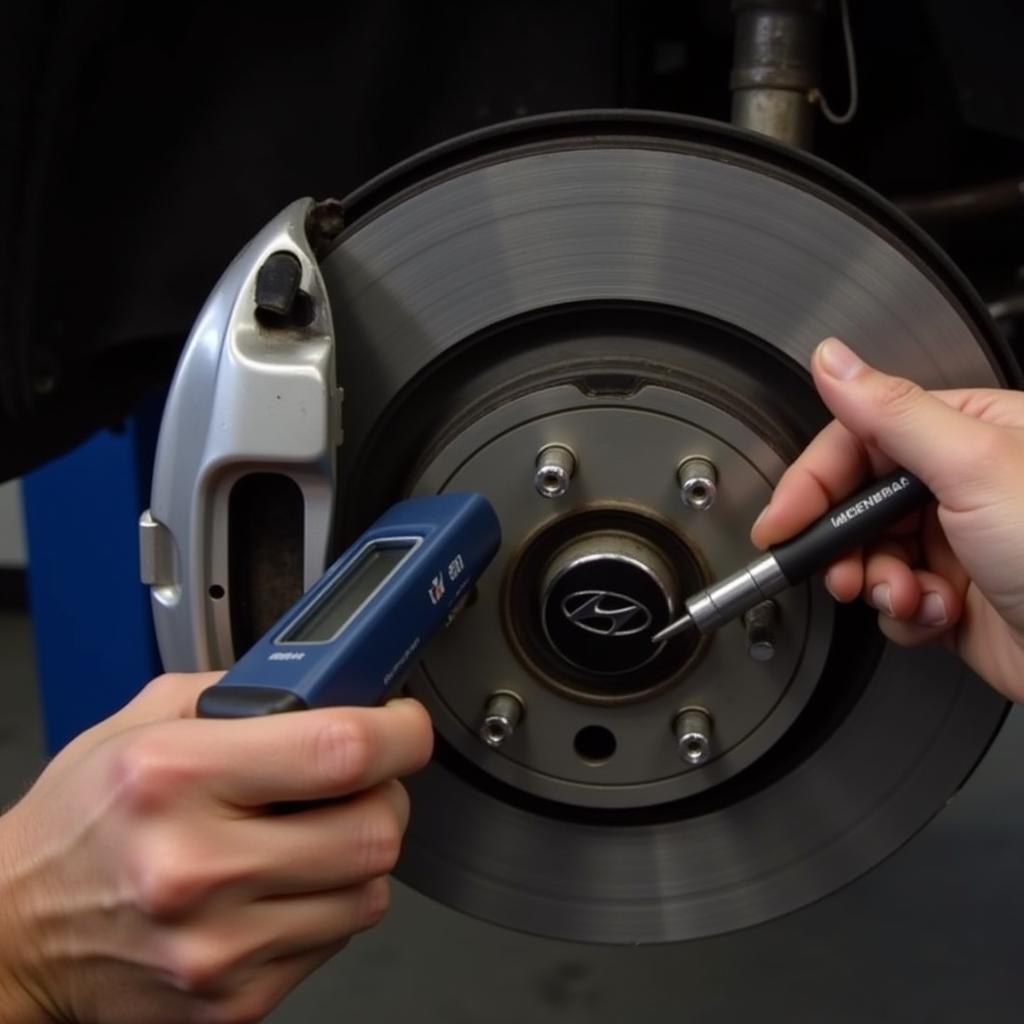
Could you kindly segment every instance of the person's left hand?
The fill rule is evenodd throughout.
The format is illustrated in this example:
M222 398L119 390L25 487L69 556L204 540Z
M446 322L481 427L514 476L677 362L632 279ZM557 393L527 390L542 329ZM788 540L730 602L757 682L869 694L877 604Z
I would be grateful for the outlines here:
M0 819L0 1018L7 1024L42 1024L56 1020L91 1024L238 1024L262 1019L298 982L346 944L350 936L379 922L388 904L387 877L396 860L408 815L408 797L397 779L422 767L429 757L433 735L425 709L413 700L397 700L382 708L329 708L241 720L194 719L196 697L219 677L207 674L157 678L122 711L77 738L56 756L27 795ZM326 800L286 814L277 804Z

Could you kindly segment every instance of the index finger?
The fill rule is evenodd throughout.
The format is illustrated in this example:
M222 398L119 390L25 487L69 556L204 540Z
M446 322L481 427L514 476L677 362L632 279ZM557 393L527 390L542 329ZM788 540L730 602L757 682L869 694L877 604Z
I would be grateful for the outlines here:
M755 522L750 537L758 548L764 549L792 537L852 492L870 474L881 475L895 468L895 464L878 450L866 445L839 421L833 420L813 439L802 454L786 470L775 489L768 505ZM997 425L1024 426L1024 407L1017 392L988 388L957 388L931 391L932 395L958 412Z
M374 787L388 779L403 777L421 769L430 758L433 736L428 714L418 702L403 698L375 708L351 707L297 711L256 718L179 720L167 724L178 757L186 759L191 777L216 798L234 806L251 808L281 802L334 799Z
M810 443L801 455L787 468L776 487L768 505L755 522L751 532L751 539L756 546L763 549L790 538L817 519L850 493L871 473L878 475L889 471L895 466L887 457L865 444L837 420L832 420Z

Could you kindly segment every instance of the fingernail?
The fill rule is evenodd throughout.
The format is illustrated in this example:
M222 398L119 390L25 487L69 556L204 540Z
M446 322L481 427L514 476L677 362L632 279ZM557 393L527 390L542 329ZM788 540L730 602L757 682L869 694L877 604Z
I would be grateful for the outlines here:
M925 626L938 626L945 625L948 620L948 614L944 600L938 592L928 592L923 597L916 618L916 622Z
M850 380L857 376L865 366L864 362L847 346L836 338L828 338L819 345L817 352L817 357L820 367L829 375L840 380Z
M892 617L893 613L890 584L885 583L881 583L874 586L870 593L870 602L874 608Z

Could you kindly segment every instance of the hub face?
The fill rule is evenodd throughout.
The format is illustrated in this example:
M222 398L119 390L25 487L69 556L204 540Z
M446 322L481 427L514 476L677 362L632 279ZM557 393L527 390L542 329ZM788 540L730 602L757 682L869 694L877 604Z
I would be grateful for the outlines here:
M433 641L409 690L427 704L439 732L458 753L487 773L529 794L584 807L633 808L676 800L719 784L748 766L783 733L809 699L829 648L832 604L820 589L804 585L781 596L776 656L768 663L749 658L743 626L737 622L707 640L692 635L655 647L649 638L697 588L735 569L754 549L737 543L767 500L784 464L763 439L729 412L669 387L646 386L629 395L590 394L569 383L515 397L455 431L429 458L412 489L413 494L473 490L487 494L502 521L503 545L456 628ZM711 459L719 469L720 484L713 511L695 511L681 502L675 470L684 457L695 452ZM534 458L544 445L558 442L571 448L579 462L569 488L560 499L545 499L533 486ZM491 691L510 690L524 703L523 722L499 749L479 741L481 714ZM673 728L682 708L704 707L714 719L713 745L708 760L696 766L681 758Z

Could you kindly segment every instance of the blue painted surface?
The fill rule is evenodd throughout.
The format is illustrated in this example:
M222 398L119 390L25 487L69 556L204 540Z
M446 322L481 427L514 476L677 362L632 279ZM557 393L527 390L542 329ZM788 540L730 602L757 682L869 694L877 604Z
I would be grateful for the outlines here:
M123 431L102 431L75 449L23 478L23 487L28 555L29 590L47 742L54 752L80 732L116 711L161 669L150 613L148 590L139 582L138 517L148 503L152 463L161 403L152 402L125 423Z
M342 554L320 579L234 666L218 685L208 690L199 704L201 714L217 717L274 713L284 693L296 697L306 706L352 705L369 706L382 702L409 663L443 625L496 554L501 542L500 523L490 503L479 494L445 494L406 500L392 507ZM307 638L294 635L351 582L350 572L361 560L367 550L377 545L403 551L400 561L342 621L330 623L334 636ZM244 703L238 701L239 690L245 693Z

